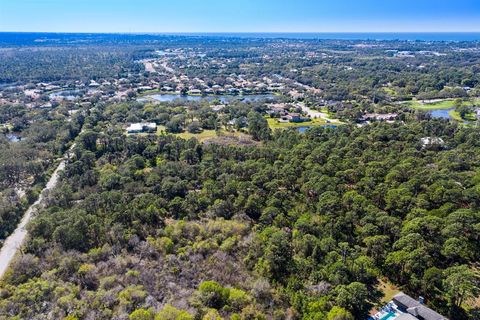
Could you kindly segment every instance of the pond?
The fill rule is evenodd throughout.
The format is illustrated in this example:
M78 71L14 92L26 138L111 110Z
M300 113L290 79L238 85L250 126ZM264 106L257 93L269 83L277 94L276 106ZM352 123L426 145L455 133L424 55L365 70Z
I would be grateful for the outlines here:
M256 101L275 99L275 95L271 94L243 95L219 95L197 96L190 95L170 94L156 94L150 95L137 99L137 101L142 102L147 102L149 98L161 102L171 102L177 100L188 101L192 101L196 102L204 100L211 102L211 101L218 100L222 103L226 104L236 100L244 102L258 102Z
M448 109L436 109L429 111L429 113L432 117L432 118L451 119L453 119L452 118L449 113L451 111L455 109L456 108L450 108Z
M317 126L301 126L303 127L299 127L295 128L301 133L304 133L309 129ZM323 125L319 127L326 128L333 128L331 129L338 127L335 125Z

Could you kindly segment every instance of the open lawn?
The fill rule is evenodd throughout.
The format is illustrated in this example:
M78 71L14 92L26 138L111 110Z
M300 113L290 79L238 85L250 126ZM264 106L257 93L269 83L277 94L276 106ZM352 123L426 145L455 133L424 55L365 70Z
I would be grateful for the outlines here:
M412 108L420 110L430 110L447 109L454 108L455 106L455 99L447 99L439 101L438 101L431 103L423 103L420 101L415 101L407 102L404 104L406 104ZM480 98L476 98L472 100L474 105L479 105L480 103ZM466 106L471 106L472 104L473 103L467 101L462 104Z
M279 119L271 118L267 118L268 123L271 129L282 129L296 127L318 126L327 125L329 124L324 119L316 118L311 121L298 123L294 123L290 122L286 123L281 123L277 120Z

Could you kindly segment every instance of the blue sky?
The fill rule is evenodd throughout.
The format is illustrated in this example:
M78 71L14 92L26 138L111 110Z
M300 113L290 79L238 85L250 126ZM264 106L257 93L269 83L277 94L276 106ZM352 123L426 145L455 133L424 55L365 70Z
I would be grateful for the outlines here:
M480 0L0 0L0 31L93 32L278 32L410 32L480 31Z

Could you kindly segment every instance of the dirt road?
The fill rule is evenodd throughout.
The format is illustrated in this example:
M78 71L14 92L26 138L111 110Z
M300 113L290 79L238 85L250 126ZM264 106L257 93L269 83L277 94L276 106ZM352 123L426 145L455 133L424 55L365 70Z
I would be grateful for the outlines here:
M64 170L66 164L66 160L70 152L75 147L74 143L59 164L47 183L36 202L31 205L27 210L21 220L14 232L7 238L0 250L0 279L3 277L14 257L25 241L27 234L26 226L34 215L37 206L43 202L46 192L54 188L58 183L60 176L60 172Z

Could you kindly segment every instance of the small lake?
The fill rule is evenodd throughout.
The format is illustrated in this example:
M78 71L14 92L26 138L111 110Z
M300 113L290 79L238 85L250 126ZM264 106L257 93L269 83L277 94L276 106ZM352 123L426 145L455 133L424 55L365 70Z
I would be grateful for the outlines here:
M453 119L452 118L449 113L451 111L455 109L456 108L451 108L449 109L438 109L429 111L429 113L432 117L432 118L451 119Z
M171 102L177 100L198 102L201 101L210 101L219 100L220 102L225 104L234 101L250 102L254 102L266 100L272 100L276 98L276 96L272 94L243 95L219 95L197 96L190 95L170 94L156 94L154 95L149 95L145 97L137 99L137 101L142 102L147 102L149 98L153 99L160 102Z

